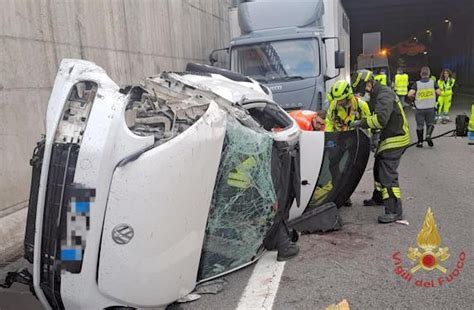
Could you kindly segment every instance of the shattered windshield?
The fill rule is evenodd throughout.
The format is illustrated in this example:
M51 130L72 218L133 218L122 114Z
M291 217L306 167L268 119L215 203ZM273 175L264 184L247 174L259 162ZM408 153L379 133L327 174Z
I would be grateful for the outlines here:
M206 229L206 233L201 258L198 280L207 279L248 263L253 260L259 251L264 237L272 222L274 214L272 207L276 200L276 195L271 173L271 157L273 141L270 135L263 132L257 132L241 124L229 115L221 160Z
M297 40L289 40L269 42L264 42L256 44L237 47L232 49L232 70L253 78L261 82L266 83L274 81L283 81L303 79L319 75L320 70L319 51L318 41L315 39L299 39Z

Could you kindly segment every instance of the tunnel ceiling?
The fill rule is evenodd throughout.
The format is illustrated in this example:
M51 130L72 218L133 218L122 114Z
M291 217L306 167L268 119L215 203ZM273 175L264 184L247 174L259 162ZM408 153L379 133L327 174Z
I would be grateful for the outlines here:
M422 34L428 29L436 27L442 27L445 19L454 21L461 15L470 14L474 14L474 0L341 0L351 21L351 55L355 56L362 52L362 34L368 32L381 32L383 46L392 46L398 43Z

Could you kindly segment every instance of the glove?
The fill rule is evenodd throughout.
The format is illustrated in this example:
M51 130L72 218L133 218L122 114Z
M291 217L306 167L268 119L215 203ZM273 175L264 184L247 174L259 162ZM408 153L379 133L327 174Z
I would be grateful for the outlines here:
M353 122L350 127L356 129L361 127L362 122L361 120L357 120Z
M370 140L370 150L375 153L379 145L380 136L380 132L373 132L371 137Z

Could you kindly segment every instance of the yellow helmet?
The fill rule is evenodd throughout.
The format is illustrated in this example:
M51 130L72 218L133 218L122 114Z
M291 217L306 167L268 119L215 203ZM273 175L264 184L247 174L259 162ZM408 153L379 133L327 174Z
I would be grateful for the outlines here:
M368 81L372 81L374 80L374 76L371 70L362 69L356 71L351 74L351 83L353 88L356 93L365 93L365 86Z
M330 93L328 94L328 98L330 101L335 100L337 101L345 99L351 99L353 96L352 88L346 80L338 80L332 85Z

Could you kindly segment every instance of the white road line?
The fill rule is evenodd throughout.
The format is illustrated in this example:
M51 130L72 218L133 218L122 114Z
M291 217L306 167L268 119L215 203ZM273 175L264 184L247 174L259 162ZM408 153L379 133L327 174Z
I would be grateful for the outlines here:
M268 310L272 309L275 297L277 293L281 277L285 266L285 262L280 262L276 261L277 251L268 252L263 255L257 263L250 278L237 307L237 310L259 309L259 310L263 309Z

